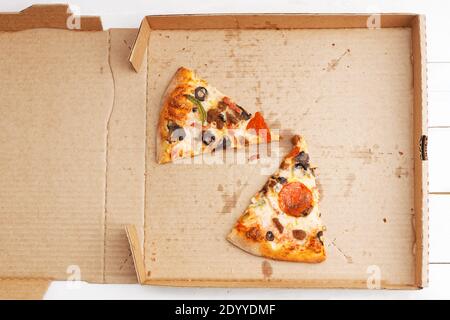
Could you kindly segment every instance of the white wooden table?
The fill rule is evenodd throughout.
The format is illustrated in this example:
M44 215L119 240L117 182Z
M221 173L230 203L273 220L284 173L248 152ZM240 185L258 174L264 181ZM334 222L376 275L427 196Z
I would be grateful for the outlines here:
M443 0L387 1L383 0L373 1L320 1L264 0L217 0L201 1L161 0L144 1L138 0L119 1L107 0L76 0L68 2L78 7L83 15L101 15L105 29L113 27L122 27L136 28L144 16L150 14L189 13L232 13L277 12L401 12L422 13L427 15L427 35L429 119L429 171L430 247L430 286L420 291L331 290L301 289L218 289L146 287L135 285L98 285L82 283L77 289L64 282L53 282L46 295L47 299L208 299L347 299L369 298L378 299L388 298L397 299L450 298L450 232L448 228L450 224L450 18L450 1ZM57 0L35 1L14 0L0 2L0 11L18 11L34 3L60 3L65 1Z

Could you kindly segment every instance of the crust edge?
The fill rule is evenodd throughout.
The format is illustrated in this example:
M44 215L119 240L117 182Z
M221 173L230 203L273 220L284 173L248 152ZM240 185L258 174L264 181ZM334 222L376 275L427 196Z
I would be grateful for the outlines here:
M192 71L185 67L178 68L165 90L161 100L161 104L162 106L160 110L158 123L157 127L156 144L156 160L158 164L166 163L172 161L164 157L166 150L162 150L162 140L163 129L166 124L167 120L165 116L168 110L168 100L171 94L175 88L189 77L192 78L193 76Z
M226 238L228 241L237 247L251 254L258 256L262 256L260 249L260 244L256 242L251 242L243 238L242 234L237 231L235 230L237 229L232 229L232 230L228 235Z

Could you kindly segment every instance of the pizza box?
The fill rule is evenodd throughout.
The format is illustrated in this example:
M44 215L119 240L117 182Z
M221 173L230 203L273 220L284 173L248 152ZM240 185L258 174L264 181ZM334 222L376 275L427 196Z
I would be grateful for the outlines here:
M427 206L425 21L421 14L247 14L147 16L139 29L102 29L99 17L76 17L63 5L37 5L18 13L0 14L1 139L0 184L0 296L36 297L42 295L50 280L80 280L96 283L134 283L181 286L384 288L415 289L425 287L428 281L428 211ZM226 235L255 192L261 188L270 173L266 167L277 162L289 146L289 139L294 133L306 137L321 187L321 216L327 227L325 235L328 257L322 264L305 264L274 261L250 255L236 248L225 240ZM157 165L155 159L156 126L162 93L179 66L189 67L251 111L262 111L272 127L279 131L282 139L256 161L249 161L249 150L227 152L225 162L217 161L212 154L188 162Z

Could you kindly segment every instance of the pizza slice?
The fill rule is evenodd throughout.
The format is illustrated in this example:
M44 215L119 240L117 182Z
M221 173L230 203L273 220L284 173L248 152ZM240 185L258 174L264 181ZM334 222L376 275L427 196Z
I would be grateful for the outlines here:
M323 240L323 232L325 228L321 221L321 216L318 205L319 193L316 185L314 171L309 162L309 156L305 140L299 136L292 137L293 148L283 160L278 171L272 175L260 191L251 199L251 203L240 217L227 238L234 245L252 254L278 260L313 263L323 262L326 258Z
M192 70L182 67L177 70L163 97L157 136L157 162L166 163L177 159L191 157L204 153L212 152L218 149L239 148L251 144L268 143L279 138L275 134L271 133L261 113L257 112L253 115L248 112L241 106L199 77Z

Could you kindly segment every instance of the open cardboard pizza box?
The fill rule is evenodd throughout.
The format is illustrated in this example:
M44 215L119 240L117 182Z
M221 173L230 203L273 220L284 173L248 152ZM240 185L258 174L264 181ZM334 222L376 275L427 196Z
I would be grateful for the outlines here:
M32 6L17 14L0 14L0 129L0 289L2 295L13 296L45 290L47 281L76 279L97 283L134 283L186 286L396 288L420 288L427 285L428 239L426 136L426 72L424 16L411 14L351 15L296 14L147 16L139 29L114 29L103 31L98 17L73 17L65 5L45 6ZM279 156L289 149L289 137L297 132L307 139L312 160L316 166L320 184L322 218L328 228L324 235L329 259L319 265L273 261L250 255L227 243L225 237L254 194L267 180L266 161L278 163L280 158L269 154L261 157L261 161L216 162L210 154L190 163L157 165L155 158L156 128L162 94L175 71L180 66L189 67L251 111L262 111L271 126L280 131ZM241 154L248 159L248 150L227 152L232 157ZM68 31L69 21L79 27Z

